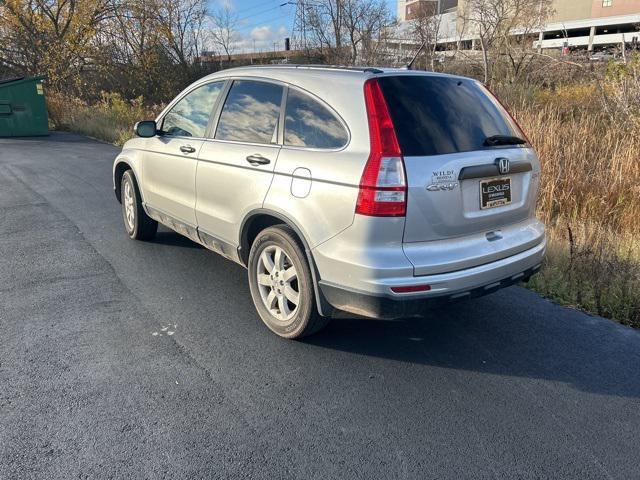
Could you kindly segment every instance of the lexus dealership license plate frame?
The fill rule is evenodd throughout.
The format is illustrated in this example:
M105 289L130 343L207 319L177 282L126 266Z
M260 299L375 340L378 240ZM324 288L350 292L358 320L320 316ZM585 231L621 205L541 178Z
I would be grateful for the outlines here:
M511 177L499 177L480 181L480 207L482 210L500 207L511 204L512 200Z

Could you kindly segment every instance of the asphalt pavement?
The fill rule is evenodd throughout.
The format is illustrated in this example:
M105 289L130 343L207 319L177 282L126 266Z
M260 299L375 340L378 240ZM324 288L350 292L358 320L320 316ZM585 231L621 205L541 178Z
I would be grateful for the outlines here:
M397 479L640 479L640 333L607 320L558 306L519 286L432 312L425 318L392 322L351 319L334 320L324 332L303 341L283 341L264 328L251 303L245 269L162 227L154 242L133 242L124 233L120 208L112 192L111 167L117 148L73 134L58 133L39 139L0 139L0 479L114 478Z

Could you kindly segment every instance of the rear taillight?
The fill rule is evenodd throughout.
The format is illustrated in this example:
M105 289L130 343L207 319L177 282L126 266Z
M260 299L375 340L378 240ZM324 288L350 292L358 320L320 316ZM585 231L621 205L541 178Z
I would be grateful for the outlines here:
M370 154L361 179L356 209L357 214L372 216L405 216L406 212L407 189L404 163L392 120L389 113L388 108L377 79L372 79L365 83L364 91L370 137Z

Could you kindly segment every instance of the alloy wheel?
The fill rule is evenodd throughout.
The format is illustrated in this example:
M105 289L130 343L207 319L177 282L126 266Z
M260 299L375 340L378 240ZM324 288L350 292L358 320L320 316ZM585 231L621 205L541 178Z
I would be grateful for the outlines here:
M265 248L258 259L256 273L258 286L263 303L272 316L282 322L287 322L295 316L300 302L300 295L297 271L290 258L282 248L276 245L270 245Z
M127 222L127 226L130 232L134 230L135 224L135 205L133 191L130 181L125 181L124 188L124 199L125 217Z

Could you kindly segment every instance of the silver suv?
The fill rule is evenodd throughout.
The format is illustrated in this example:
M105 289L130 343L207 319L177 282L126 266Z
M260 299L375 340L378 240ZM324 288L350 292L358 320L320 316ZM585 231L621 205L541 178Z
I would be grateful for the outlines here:
M539 269L545 250L545 229L534 216L540 176L539 160L520 128L494 96L481 83L469 78L405 70L291 65L231 69L210 75L188 87L154 120L136 124L137 137L127 142L113 164L114 191L121 203L126 230L132 239L150 240L156 233L158 222L247 268L252 299L262 320L274 333L290 339L310 334L323 327L336 310L380 319L418 315L426 305L485 294L528 278Z

